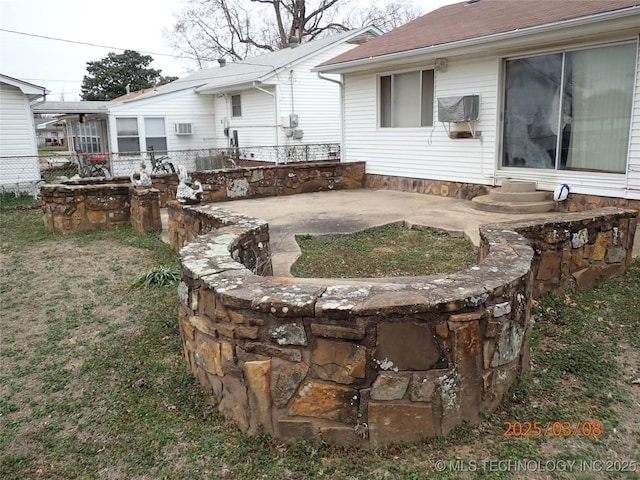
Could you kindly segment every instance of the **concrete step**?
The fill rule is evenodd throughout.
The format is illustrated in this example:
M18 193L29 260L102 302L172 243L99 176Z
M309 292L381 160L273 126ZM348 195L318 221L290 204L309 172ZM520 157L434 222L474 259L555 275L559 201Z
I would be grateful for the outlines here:
M535 181L513 180L507 179L502 181L502 190L505 192L531 192L536 191L537 185Z
M556 206L556 202L552 200L537 201L531 202L507 202L497 201L489 195L474 197L472 203L473 208L483 211L497 213L511 213L515 214L536 213L545 213L555 210Z
M515 192L505 191L504 188L495 188L490 191L489 194L494 201L507 202L538 202L552 199L551 198L551 192L537 191Z

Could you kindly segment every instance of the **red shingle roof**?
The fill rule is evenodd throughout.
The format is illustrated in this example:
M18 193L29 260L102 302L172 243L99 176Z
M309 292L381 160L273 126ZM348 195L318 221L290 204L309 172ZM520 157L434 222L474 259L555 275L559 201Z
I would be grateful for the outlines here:
M471 0L443 7L416 19L360 46L322 64L329 65L444 44L502 33L574 19L632 7L640 5L640 0L479 0L475 1Z

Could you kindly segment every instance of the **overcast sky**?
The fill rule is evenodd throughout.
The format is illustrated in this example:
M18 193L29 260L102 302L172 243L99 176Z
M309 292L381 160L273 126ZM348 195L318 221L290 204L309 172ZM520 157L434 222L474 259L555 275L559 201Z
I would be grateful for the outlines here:
M0 0L0 73L45 87L51 92L47 99L54 101L63 100L71 101L80 99L80 88L88 61L101 61L111 50L121 54L123 49L129 49L150 55L155 59L150 67L162 70L163 75L183 76L186 72L183 63L172 57L172 52L162 37L162 28L171 29L175 12L181 10L181 0L111 0L100 2L89 0ZM454 3L461 0L413 0L425 13L443 5ZM71 42L58 41L53 39L63 39ZM11 33L4 30L24 33Z

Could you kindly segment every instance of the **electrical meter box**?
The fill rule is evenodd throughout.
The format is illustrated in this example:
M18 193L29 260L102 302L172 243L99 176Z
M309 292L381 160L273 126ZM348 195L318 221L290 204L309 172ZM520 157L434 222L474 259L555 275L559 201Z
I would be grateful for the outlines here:
M281 124L283 128L297 128L299 124L298 119L298 115L296 114L289 114L291 115L281 117Z

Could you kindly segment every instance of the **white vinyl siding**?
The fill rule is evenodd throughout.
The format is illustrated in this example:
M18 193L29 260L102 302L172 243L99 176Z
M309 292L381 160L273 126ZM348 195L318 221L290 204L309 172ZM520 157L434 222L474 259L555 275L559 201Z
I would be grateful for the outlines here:
M15 191L27 191L31 189L32 184L40 179L39 165L37 155L37 144L33 117L28 99L19 88L0 82L0 158L0 175L0 189Z
M409 128L405 129L379 128L377 124L378 77L386 74L382 71L345 75L345 141L343 147L343 161L366 161L368 174L497 185L507 178L536 181L539 189L553 191L559 183L570 183L571 192L605 196L640 199L640 60L636 62L635 85L626 174L501 167L502 144L503 74L503 59L516 57L512 49L503 58L498 51L492 55L462 60L452 56L448 58L446 71L435 71L435 98L452 96L479 95L480 103L479 117L474 127L479 134L478 138L460 139L450 138L434 111L434 126L430 128ZM539 52L520 50L521 56L532 55ZM454 124L451 129L466 129L466 124ZM433 64L433 60L425 60L425 65ZM625 41L624 37L612 40ZM579 47L591 47L582 43Z
M354 48L354 45L342 44L333 47L295 65L293 73L293 89L290 75L281 75L278 87L278 96L279 118L294 113L298 115L299 123L299 128L305 134L299 141L285 135L285 129L281 128L279 141L281 145L291 144L340 143L341 139L341 104L340 87L337 83L319 78L316 72L310 70L316 66L342 53ZM339 81L340 76L327 74L323 76Z
M274 109L274 96L254 88L241 91L242 101L242 117L233 117L233 109L232 96L230 95L225 98L216 98L217 102L226 103L225 109L229 133L229 139L233 138L233 131L237 131L238 146L243 147L272 145L276 144L276 117ZM261 88L268 91L274 91L273 87L262 84Z
M149 136L143 131L145 118L163 118L165 127L166 147L170 151L194 149L203 149L216 147L214 135L215 125L213 106L214 96L197 94L191 90L184 90L146 99L109 105L110 114L109 118L111 135L110 141L113 151L117 151L117 141L115 117L133 117L137 119L141 138ZM178 123L192 123L192 135L176 135L174 126Z
M35 133L34 124L28 100L19 88L4 83L0 83L0 122L1 127L0 132L0 153L2 156L15 155L37 155L37 145L35 139Z
M233 137L233 130L237 132L240 147L298 144L329 143L341 143L341 110L340 87L337 83L321 79L311 69L317 65L354 47L352 45L339 45L297 64L289 71L281 73L269 81L277 82L277 86L269 83L260 84L260 88L274 94L277 102L277 111L274 107L274 96L255 88L248 89L241 91L242 103L242 118L233 117L231 94L225 98L216 96L216 118L220 119L216 131L216 139L220 137L226 125L229 130L229 138ZM281 119L292 114L297 114L299 121L298 129L303 132L303 139L294 139L281 124ZM336 80L340 77L333 76Z
M345 75L345 139L346 161L367 161L367 173L415 178L441 179L482 184L484 178L490 178L494 171L495 147L495 132L497 88L496 84L499 62L494 57L470 61L449 61L447 71L435 73L434 97L460 95L480 95L480 114L476 127L482 136L475 139L451 139L433 110L433 126L424 128L381 128L377 126L377 89L377 76L373 74Z
M634 104L632 118L629 153L629 157L627 177L628 187L631 192L635 193L635 198L640 198L640 53L639 51L637 62L636 81L634 95Z

